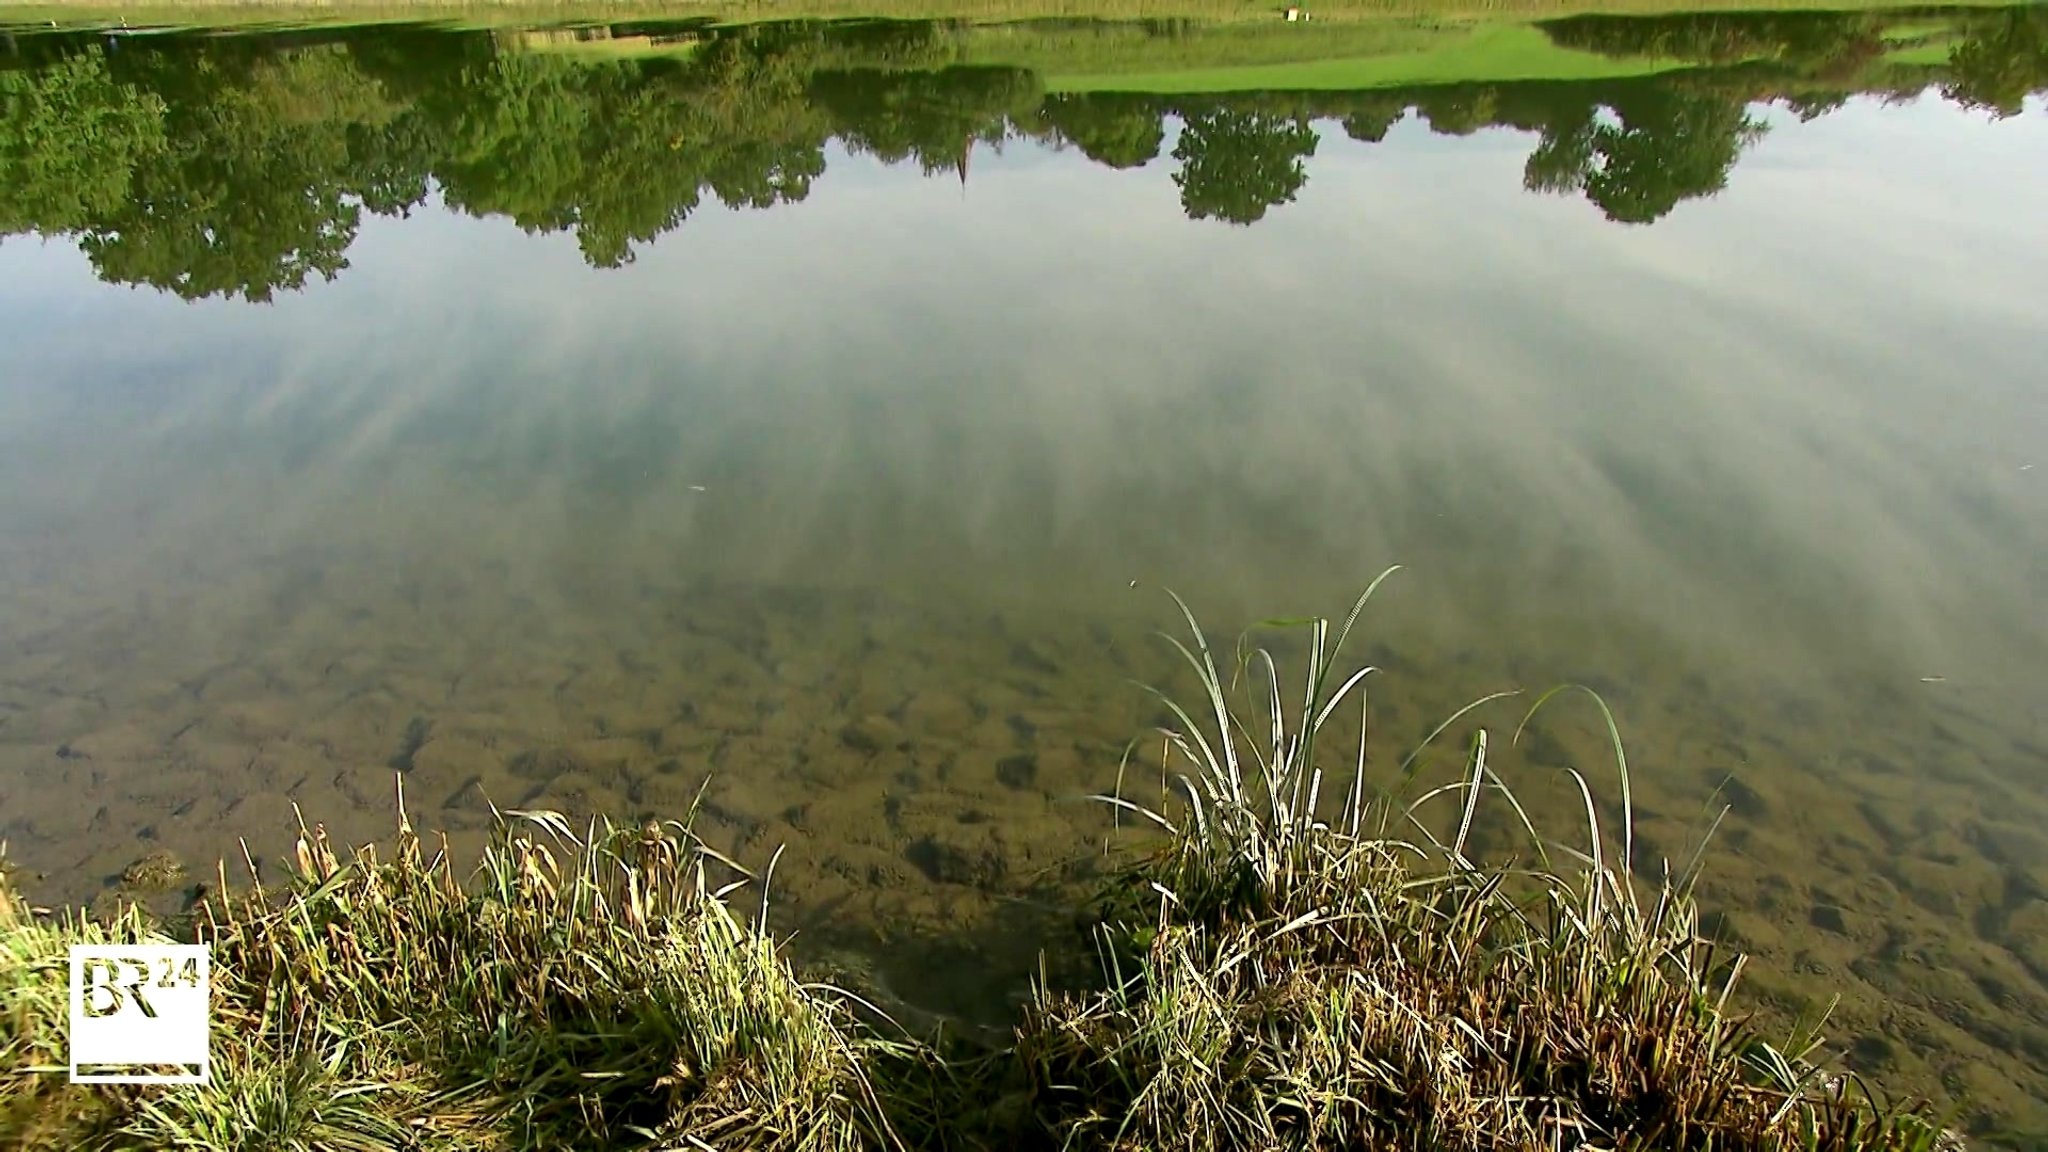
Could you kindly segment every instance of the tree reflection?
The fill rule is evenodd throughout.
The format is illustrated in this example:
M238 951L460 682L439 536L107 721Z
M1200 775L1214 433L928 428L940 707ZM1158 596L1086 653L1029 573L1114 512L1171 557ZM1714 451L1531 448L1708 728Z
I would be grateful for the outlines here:
M2019 114L2025 96L2042 88L2044 76L2048 76L2048 9L2032 5L1977 14L1972 36L1954 50L1950 58L1951 74L1941 88L1947 97L1966 106L1985 109L2001 118Z
M1584 191L1589 175L1597 169L1599 156L1596 150L1602 128L1598 121L1599 106L1589 103L1577 103L1561 110L1541 123L1539 139L1524 165L1524 186L1528 191L1557 194L1572 194Z
M1314 154L1317 138L1306 117L1219 108L1189 113L1172 154L1182 165L1172 178L1180 189L1182 207L1191 219L1219 219L1235 224L1250 224L1262 219L1271 207L1291 202L1308 177L1302 161Z
M1684 200L1720 192L1740 152L1762 136L1766 127L1739 101L1677 88L1651 88L1628 93L1604 107L1585 103L1564 110L1541 125L1539 142L1525 163L1524 184L1530 191L1584 195L1614 221L1626 223L1650 223L1665 216Z
M1055 94L1043 100L1036 117L1060 139L1073 145L1090 159L1113 168L1126 169L1143 166L1158 156L1164 140L1162 117L1155 101L1139 96Z
M1383 141L1392 127L1406 115L1409 105L1398 92L1368 93L1353 101L1341 119L1344 130L1349 139L1363 143L1378 143Z
M103 55L83 52L62 56L39 67L0 71L0 190L0 234L36 230L59 233L82 231L90 222L119 211L130 195L131 176L137 167L166 148L165 109L159 95L116 83Z
M866 153L888 162L915 161L928 175L960 168L975 141L1001 142L1012 118L1026 116L1043 97L1036 75L1009 68L947 68L930 72L887 72L867 70L825 73L816 77L809 88L812 96L831 119L833 131L853 151Z
M1481 129L1495 125L1499 116L1499 92L1491 86L1450 86L1430 90L1420 94L1415 107L1436 134L1456 137L1469 136Z
M1645 58L1701 64L1761 66L1781 69L1814 79L1850 81L1861 68L1885 54L1887 29L1899 20L1895 14L1876 12L1685 13L1652 17L1591 15L1546 22L1544 32L1557 44L1616 58Z
M1754 106L1775 100L1805 119L1830 113L1857 93L1911 94L1935 87L1953 101L2006 117L2048 84L2048 10L2036 7L1940 14L1867 12L1574 18L1540 26L1559 45L1616 58L1689 62L1681 71L1614 82L1452 84L1355 92L1250 93L1213 96L1047 93L1034 69L987 62L976 27L932 22L634 25L659 52L638 60L531 51L519 34L380 28L344 32L116 39L88 33L17 34L0 43L0 232L72 236L103 278L184 295L264 301L340 274L365 216L404 214L436 194L451 209L572 236L590 265L614 267L710 205L755 210L806 199L825 170L828 146L965 180L973 148L1021 137L1069 148L1110 169L1142 168L1158 157L1175 123L1171 176L1189 218L1250 225L1300 195L1318 147L1317 120L1338 121L1351 141L1376 145L1413 109L1433 134L1459 136L1499 127L1532 135L1522 181L1529 190L1584 197L1613 220L1645 224L1723 188L1737 159L1764 131ZM1018 28L1001 33L1001 52L1057 70L1068 41ZM1158 50L1172 59L1179 34L1157 33ZM1148 46L1147 31L1115 42Z

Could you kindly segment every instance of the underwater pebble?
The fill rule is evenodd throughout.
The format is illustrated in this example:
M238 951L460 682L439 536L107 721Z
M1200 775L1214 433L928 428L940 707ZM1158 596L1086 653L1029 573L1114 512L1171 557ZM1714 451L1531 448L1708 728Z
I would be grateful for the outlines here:
M954 693L941 690L927 690L914 695L904 709L903 722L910 731L941 735L956 735L965 731L977 723L979 718L974 707L964 698Z
M1014 790L1023 790L1032 787L1037 777L1037 757L1030 753L1017 753L999 759L994 767L997 780L1005 786Z
M500 772L504 764L504 755L470 740L434 737L421 746L412 756L413 773L442 783L474 775Z
M841 740L848 747L861 752L871 754L902 748L906 742L902 728L885 716L870 715L846 725L841 731Z
M1002 851L985 836L977 840L942 839L940 835L925 835L911 842L904 851L904 858L934 882L956 884L979 888L992 887L1001 881L1008 870Z

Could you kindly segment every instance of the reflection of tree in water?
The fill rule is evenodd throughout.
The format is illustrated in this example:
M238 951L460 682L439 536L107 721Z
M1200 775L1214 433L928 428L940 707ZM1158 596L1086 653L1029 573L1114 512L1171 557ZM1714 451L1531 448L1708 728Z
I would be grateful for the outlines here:
M1458 137L1469 136L1481 129L1498 123L1500 95L1496 87L1490 86L1449 86L1422 92L1415 101L1416 108L1435 134Z
M630 263L634 248L680 225L708 196L730 207L765 207L804 199L824 165L821 145L830 125L804 97L805 73L751 42L735 38L709 42L685 68L671 63L585 65L546 55L503 54L427 72L403 58L382 62L398 82L412 84L417 128L436 144L427 163L450 205L479 214L504 214L528 230L573 233L587 259L596 267Z
M1942 87L1945 96L1966 106L1985 109L2002 118L2018 114L2025 96L2042 88L2044 77L2048 77L2048 6L2031 5L1976 14L1974 34L1951 53L1949 77Z
M1344 130L1350 139L1363 143L1378 143L1383 141L1388 133L1407 113L1409 105L1397 92L1365 93L1352 101L1342 120Z
M1036 75L1011 68L948 68L930 72L849 71L821 73L812 80L809 94L830 117L842 142L855 151L864 152L890 163L913 160L928 174L959 168L974 142L1001 143L1011 118L1026 116L1043 97Z
M493 35L399 28L267 36L163 36L117 42L83 34L19 34L0 44L0 232L74 236L104 279L159 287L186 297L230 296L262 301L339 273L365 214L403 214L437 191L450 208L573 236L591 265L615 266L710 203L756 209L804 199L825 168L827 143L931 172L960 170L974 144L1022 137L1069 147L1113 169L1142 167L1160 155L1171 120L1180 123L1171 172L1189 217L1250 224L1299 195L1318 142L1313 120L1338 120L1351 140L1378 143L1412 109L1438 135L1505 126L1535 135L1523 178L1528 189L1585 196L1616 221L1653 222L1687 199L1714 194L1761 127L1750 105L1775 100L1805 118L1825 114L1859 91L1907 95L1936 85L1953 101L2008 116L2048 83L2048 8L1937 13L1838 13L1576 18L1542 25L1559 45L1620 57L1653 56L1697 65L1674 75L1613 82L1472 84L1358 92L1253 93L1200 97L1043 93L1036 73L1018 67L966 66L973 30L934 22L788 23L719 30L668 26L691 43L677 57L619 61L508 51ZM1946 65L1897 63L1885 55L1887 44L1911 47L1949 58Z
M1668 92L1615 107L1619 125L1601 124L1595 131L1593 150L1602 161L1584 174L1583 186L1589 199L1600 206L1612 220L1643 224L1661 218L1684 199L1710 195L1721 190L1740 151L1762 136L1765 126L1750 117L1742 104L1710 96Z
M1700 13L1653 16L1590 15L1550 21L1542 25L1545 35L1561 46L1621 58L1637 57L1717 65L1772 65L1817 79L1846 81L1885 52L1885 29L1899 18L1889 12L1814 12Z
M1036 124L1073 145L1092 161L1119 169L1141 167L1157 157L1164 140L1163 122L1156 101L1145 96L1056 94L1047 97L1036 111Z
M1248 225L1262 219L1270 207L1291 202L1308 177L1302 162L1316 151L1317 137L1306 117L1277 115L1267 112L1215 108L1187 113L1173 155L1182 165L1172 178L1181 191L1181 203L1190 219L1216 219Z
M112 78L105 58L97 53L77 53L54 59L35 71L24 68L0 70L0 200L0 235L25 231L76 232L92 220L117 212L129 198L132 173L140 163L166 149L164 103L156 94L123 86Z
M70 52L51 68L5 73L7 141L0 151L30 153L18 170L31 174L27 186L7 193L48 214L34 224L39 230L75 233L93 264L110 280L155 286L189 297L223 294L266 300L278 289L295 290L315 276L330 279L345 267L361 211L344 178L357 158L350 125L380 120L391 112L373 86L323 52L277 56L229 41L199 69L157 52ZM0 212L10 222L22 212L17 200ZM54 187L76 190L51 203ZM53 113L53 123L32 119L39 112Z
M1720 192L1740 152L1761 137L1766 127L1750 115L1744 102L1676 87L1644 87L1617 98L1607 105L1578 102L1543 112L1536 127L1540 139L1525 164L1524 184L1530 191L1585 195L1611 219L1627 223L1649 223L1661 218L1684 200Z

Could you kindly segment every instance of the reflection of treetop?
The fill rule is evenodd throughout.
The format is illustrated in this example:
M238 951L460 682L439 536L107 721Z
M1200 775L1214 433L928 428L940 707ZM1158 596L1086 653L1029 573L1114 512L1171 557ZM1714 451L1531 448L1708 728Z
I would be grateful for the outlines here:
M1353 140L1378 142L1413 109L1440 135L1504 126L1536 134L1524 177L1529 189L1585 196L1616 221L1653 222L1687 198L1713 194L1761 128L1747 106L1775 98L1810 117L1856 93L1915 94L1935 84L1952 100L2007 116L2048 81L2048 14L2038 7L1953 13L1799 13L1562 20L1544 27L1560 47L1695 65L1677 73L1609 83L1460 84L1397 90L1195 96L1047 93L1039 76L1061 74L1061 52L1101 51L1072 32L1004 31L1032 66L990 62L968 26L915 22L654 29L679 41L672 55L620 60L515 51L490 34L380 29L283 36L160 36L128 41L74 33L18 35L0 45L0 232L75 236L104 279L163 288L189 298L222 295L261 300L340 273L363 214L403 214L437 189L450 208L510 218L529 231L572 233L590 264L613 267L686 219L706 200L754 209L804 199L826 166L826 145L964 178L971 149L1019 137L1065 148L1116 169L1148 166L1166 149L1189 217L1251 224L1300 193L1319 142L1313 121L1336 120ZM1117 51L1173 51L1184 28L1115 26ZM1934 46L1948 58L1942 67L1892 61L1893 51Z

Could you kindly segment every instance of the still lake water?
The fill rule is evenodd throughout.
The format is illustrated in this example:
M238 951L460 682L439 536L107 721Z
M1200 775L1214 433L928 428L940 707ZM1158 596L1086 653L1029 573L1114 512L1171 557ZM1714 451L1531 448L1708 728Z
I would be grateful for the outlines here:
M1784 1020L1843 996L1829 1032L1880 1083L1963 1102L1971 1125L2026 1143L2048 1121L2048 384L2047 117L2037 95L2001 119L1941 95L1849 94L1819 115L1738 97L1703 119L1679 76L1616 88L1485 89L1486 108L1569 106L1552 144L1665 115L1664 144L1722 134L1722 180L1612 141L1591 178L1535 180L1528 118L1402 96L1363 129L1311 106L1173 104L1136 116L1131 155L1019 111L1007 88L965 127L914 122L918 92L801 147L792 119L861 105L823 80L758 124L765 157L712 169L700 198L612 138L579 153L499 146L618 131L644 104L569 125L488 93L451 109L417 58L489 70L490 38L422 32L258 45L218 74L173 75L182 41L135 65L90 42L14 64L11 114L62 114L57 69L101 125L82 166L0 169L0 403L0 835L48 899L83 899L154 847L197 861L285 847L292 801L349 840L388 831L395 774L416 817L473 844L494 802L626 815L685 810L708 775L706 828L752 863L787 845L776 879L786 925L864 956L889 992L925 1009L998 1021L1100 849L1109 819L1087 802L1154 714L1127 681L1171 677L1147 631L1173 625L1169 586L1226 638L1262 616L1338 611L1384 565L1405 565L1366 618L1376 742L1406 748L1467 698L1575 680L1601 688L1629 739L1647 855L1685 858L1714 802L1731 803L1706 884L1720 926L1756 956L1752 1002ZM1568 815L1559 767L1599 762L1579 716L1503 763L1539 810ZM681 65L589 62L630 87ZM1631 162L1681 191L1614 188ZM435 153L434 124L472 134Z

